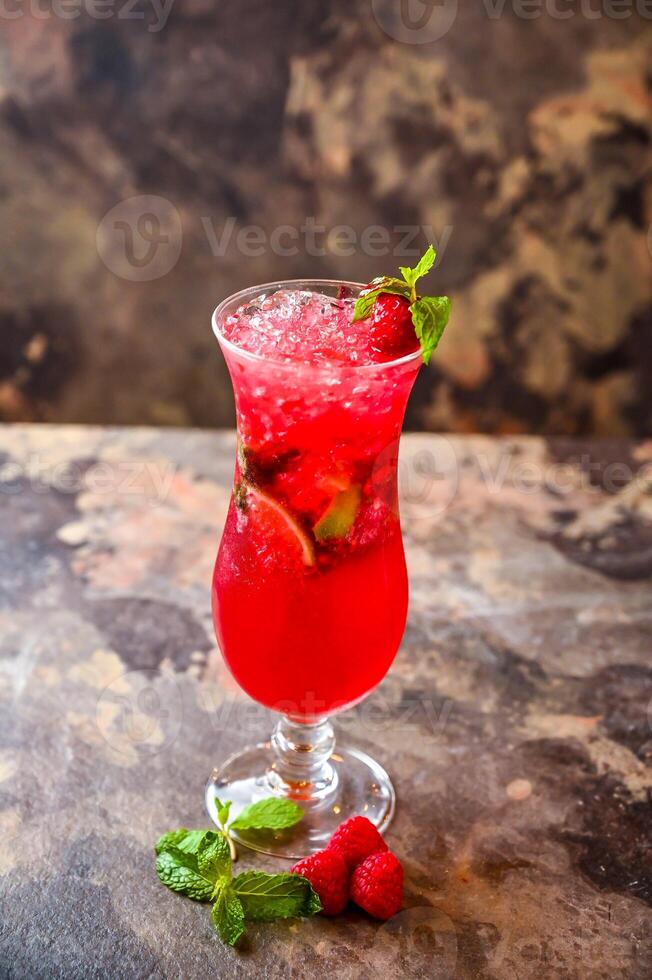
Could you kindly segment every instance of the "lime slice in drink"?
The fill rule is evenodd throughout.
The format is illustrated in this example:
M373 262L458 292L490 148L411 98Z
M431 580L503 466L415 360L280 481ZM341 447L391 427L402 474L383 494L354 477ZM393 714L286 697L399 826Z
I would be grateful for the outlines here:
M361 499L361 488L359 484L354 484L337 493L322 516L314 526L313 530L317 541L322 542L345 537L354 524L359 510Z
M304 564L312 567L315 563L314 545L309 536L288 510L273 497L247 481L243 480L236 486L235 493L236 505L246 511L251 510L259 526L264 527L266 536L271 539L282 539L289 549L300 554Z

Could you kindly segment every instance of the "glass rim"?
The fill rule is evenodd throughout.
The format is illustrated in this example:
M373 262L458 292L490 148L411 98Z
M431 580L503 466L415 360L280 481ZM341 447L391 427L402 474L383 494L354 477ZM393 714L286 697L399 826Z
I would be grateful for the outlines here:
M218 327L219 318L225 307L237 300L244 300L248 294L281 287L298 288L302 286L345 286L360 290L365 288L365 284L351 281L339 280L302 278L291 280L282 280L246 287L226 297L216 306L211 318L212 329L221 347L249 361L287 368L295 367L308 368L314 370L327 370L376 371L404 365L421 358L422 352L420 346L415 351L392 360L359 364L354 362L328 362L313 364L303 361L295 361L281 360L248 350L230 341Z

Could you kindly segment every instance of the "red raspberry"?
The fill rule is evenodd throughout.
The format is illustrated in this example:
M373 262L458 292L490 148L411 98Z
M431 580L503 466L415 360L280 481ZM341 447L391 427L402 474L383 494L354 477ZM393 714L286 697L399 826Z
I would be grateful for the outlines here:
M373 305L371 314L370 341L372 349L379 353L391 356L393 358L405 355L417 349L418 345L418 340L416 336L408 301L401 296L390 294L380 294Z
M349 896L349 876L347 867L340 855L333 851L321 850L299 861L291 868L291 872L301 875L308 879L317 893L322 903L322 913L329 916L335 915L343 911L348 904Z
M403 868L397 857L389 851L370 855L354 870L351 881L351 897L357 905L376 918L383 920L388 919L400 910L403 898Z
M328 850L335 850L341 855L351 871L362 861L370 855L382 851L387 851L387 845L377 829L365 816L354 816L343 822L334 833L328 845Z

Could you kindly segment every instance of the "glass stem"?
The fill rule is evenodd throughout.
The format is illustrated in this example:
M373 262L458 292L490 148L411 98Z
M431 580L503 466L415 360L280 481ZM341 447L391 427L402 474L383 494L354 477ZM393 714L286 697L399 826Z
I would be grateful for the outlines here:
M336 790L338 780L336 772L329 762L336 743L333 728L327 718L311 724L298 723L283 715L273 732L271 741L274 761L268 772L268 778L275 792L306 802L323 800Z

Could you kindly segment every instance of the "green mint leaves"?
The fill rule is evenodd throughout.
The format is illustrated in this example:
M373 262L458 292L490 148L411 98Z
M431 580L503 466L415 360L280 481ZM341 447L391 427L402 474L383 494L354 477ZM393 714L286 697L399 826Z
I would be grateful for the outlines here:
M403 296L409 302L414 328L421 345L423 361L428 364L448 322L451 309L451 300L445 296L430 297L417 295L416 286L417 282L431 271L436 261L436 250L430 245L415 267L399 267L403 280L392 277L381 277L373 280L370 289L356 300L353 321L365 319L369 316L378 297L385 293Z
M269 874L257 871L246 871L234 878L232 874L232 856L233 842L228 833L232 827L240 830L271 831L289 828L297 824L303 815L301 808L292 801L269 798L247 806L229 825L231 802L216 800L216 811L222 830L190 830L183 827L165 834L155 844L157 875L167 887L196 901L212 902L211 919L220 938L229 945L234 946L243 934L246 921L271 921L295 916L308 917L322 910L320 900L307 879L291 873Z
M234 841L229 831L233 830L274 831L288 829L296 825L303 818L303 810L293 800L270 797L256 802L244 808L232 822L228 824L231 805L230 801L223 803L216 796L215 801L217 819L229 847L232 861L238 860Z
M405 281L411 289L414 289L417 281L428 274L434 266L436 259L436 252L431 244L414 268L406 267L400 267L399 269Z
M312 916L321 910L321 903L307 879L299 875L288 873L272 874L256 871L248 871L240 874L233 880L233 888L244 908L246 918L255 921L271 921L282 918Z
M202 830L189 830L186 828L181 828L163 835L158 841L155 846L156 853L159 854L172 846L177 847L181 850L190 853L195 853L206 832Z
M250 830L281 830L290 828L296 825L303 817L303 809L291 799L281 799L270 797L254 803L243 809L240 813L229 825L229 829Z
M223 878L230 878L231 866L228 846L222 834L212 831L189 831L182 829L163 836L154 847L157 853L156 869L160 879L167 887L197 901L208 901L212 899L216 883Z
M424 363L428 364L433 351L437 346L449 319L451 308L451 301L446 295L436 297L422 297L416 300L411 306L412 319L416 333L421 345Z
M250 870L241 874L230 882L225 882L219 889L211 911L213 925L223 941L229 945L234 946L245 931L245 921L269 922L290 917L309 917L321 911L320 900L307 879L299 875L289 873L271 874Z
M211 919L215 928L223 942L232 946L236 944L244 932L245 926L245 911L241 902L232 885L225 882L220 889L211 911Z
M357 299L355 304L353 320L354 322L365 319L369 316L378 296L382 293L388 293L402 296L410 301L411 289L409 284L398 279L390 277L380 277L373 280L370 284L372 288Z
M200 873L207 879L215 883L231 877L231 861L228 844L221 833L208 832L200 843L197 852L197 860Z

